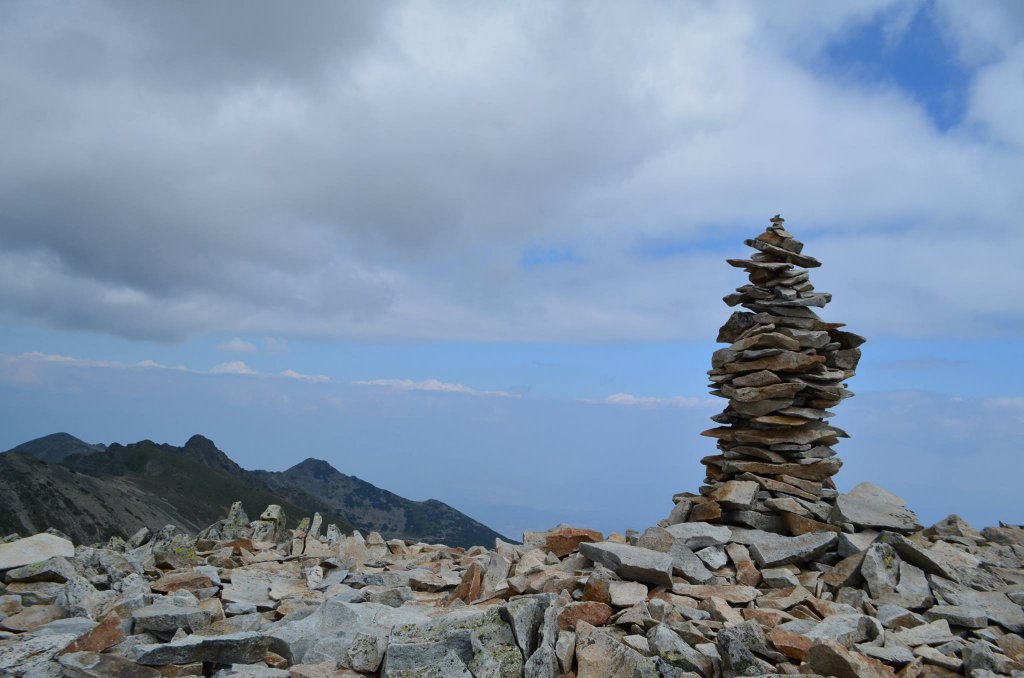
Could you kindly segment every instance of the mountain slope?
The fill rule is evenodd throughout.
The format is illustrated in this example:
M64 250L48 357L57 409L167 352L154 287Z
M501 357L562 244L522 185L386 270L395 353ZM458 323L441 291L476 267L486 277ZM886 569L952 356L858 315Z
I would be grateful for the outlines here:
M125 536L145 525L155 528L171 523L193 532L206 526L180 517L174 506L167 504L123 478L99 478L78 472L59 464L47 464L27 454L9 452L0 455L0 536L12 533L30 534L54 527L68 534L77 543L92 543L105 540L114 535Z
M63 465L80 473L102 478L123 479L173 508L182 521L202 528L224 517L231 502L240 500L250 518L255 518L269 504L280 504L292 525L314 512L322 512L325 524L336 523L344 531L350 531L353 525L342 516L333 513L325 503L310 495L297 493L298 503L274 492L254 473L244 470L202 436L194 436L182 447L154 443L148 440L128 445L112 444L105 451L84 455L74 455L64 460Z
M10 452L23 453L31 456L44 462L51 463L59 462L74 454L87 454L103 450L106 446L89 444L67 433L59 432L29 441L11 449Z
M293 492L306 491L322 499L336 512L341 513L361 529L377 531L389 538L415 539L455 546L492 545L495 538L506 539L501 535L448 505L436 500L413 501L377 487L356 477L342 474L325 461L310 458L282 472L256 472L274 490L286 496L293 497Z
M343 475L324 461L309 459L283 472L249 471L242 468L205 437L196 434L181 447L146 440L131 444L91 445L67 434L55 434L22 444L0 455L0 537L12 532L33 533L55 526L79 543L95 543L115 535L125 537L144 525L154 529L170 523L194 533L223 518L233 501L241 501L250 518L256 518L269 503L281 505L291 526L317 511L322 514L325 526L334 522L343 532L376 530L388 537L447 543L453 546L489 545L501 535L440 501L413 502L352 476Z

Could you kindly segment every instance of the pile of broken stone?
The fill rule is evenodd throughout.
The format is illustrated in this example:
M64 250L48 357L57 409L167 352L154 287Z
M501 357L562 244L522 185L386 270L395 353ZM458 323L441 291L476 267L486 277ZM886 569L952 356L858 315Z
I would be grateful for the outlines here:
M898 530L861 523L856 531L786 536L746 527L672 521L623 537L565 526L524 536L524 542L468 549L382 539L379 535L320 535L309 521L287 530L280 509L270 508L277 522L254 521L254 530L226 520L198 540L169 528L94 547L74 546L61 536L45 533L0 544L0 675L27 676L384 676L391 677L576 676L580 678L623 676L744 676L799 673L836 676L1024 675L1024 529L1004 526L977 531L954 515L925 531L911 523ZM902 502L877 487L862 485L849 494L850 502L870 504L878 513L908 513Z
M978 531L954 515L926 529L900 498L868 483L840 495L830 480L840 464L831 448L843 432L823 422L847 393L843 381L853 375L862 339L820 319L808 307L828 302L796 268L817 265L777 220L752 244L760 253L736 264L749 270L752 283L725 300L745 305L749 312L734 314L719 337L732 345L715 354L711 381L731 403L717 419L720 454L705 460L709 479L699 494L680 493L668 517L655 526L623 536L567 526L523 535L523 543L464 549L325 530L318 514L292 528L276 505L251 522L237 502L225 518L193 538L170 526L95 546L75 546L60 534L44 533L0 544L0 676L104 676L379 676L383 678L699 677L706 678L800 674L847 677L1024 675L1024 527L1003 525Z

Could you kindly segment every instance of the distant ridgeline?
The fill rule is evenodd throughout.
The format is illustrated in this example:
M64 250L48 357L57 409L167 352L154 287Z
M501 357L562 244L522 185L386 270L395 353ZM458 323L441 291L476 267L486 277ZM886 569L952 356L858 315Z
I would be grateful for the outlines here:
M127 537L144 525L155 529L171 523L194 534L222 518L231 502L240 500L247 514L258 516L268 505L278 504L291 524L320 512L325 524L336 524L341 531L376 531L387 537L462 546L492 544L499 534L439 500L412 501L336 470L325 461L310 458L283 472L249 471L240 467L208 439L196 434L181 447L144 440L133 444L92 445L66 433L55 433L20 445L0 455L0 537L13 532L29 534L55 528L71 536L76 543L94 543L116 536Z

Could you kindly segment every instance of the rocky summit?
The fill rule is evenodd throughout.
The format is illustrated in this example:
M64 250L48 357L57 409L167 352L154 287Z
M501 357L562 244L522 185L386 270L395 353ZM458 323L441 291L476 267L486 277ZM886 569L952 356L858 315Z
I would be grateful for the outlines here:
M730 345L714 354L710 376L716 394L730 400L710 434L718 439L719 454L706 458L707 480L698 493L680 492L667 518L654 527L619 535L566 525L523 535L523 543L465 548L353 532L347 535L315 513L291 528L281 505L270 505L252 520L241 502L195 537L170 526L91 546L76 545L55 531L0 543L0 676L182 676L448 678L635 678L805 675L850 678L901 676L1024 676L1024 527L1004 525L977 530L954 514L927 529L900 498L870 483L839 494L831 480L841 465L833 447L845 433L825 421L848 394L843 383L853 375L864 339L816 316L830 295L815 292L804 269L819 265L775 217L765 234L746 242L758 251L748 259L729 261L750 273L750 282L725 300L748 310L732 315L718 338Z

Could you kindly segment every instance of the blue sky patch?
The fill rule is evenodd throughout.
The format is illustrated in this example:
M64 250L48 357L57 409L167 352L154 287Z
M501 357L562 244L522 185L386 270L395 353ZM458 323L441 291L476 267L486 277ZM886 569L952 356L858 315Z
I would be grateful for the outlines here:
M865 83L896 87L910 95L922 107L938 129L945 131L960 123L964 115L969 84L969 72L956 58L955 49L938 24L937 11L933 3L927 3L918 10L905 28L899 32L888 30L888 18L880 13L869 23L862 25L826 50L826 70L845 74Z

